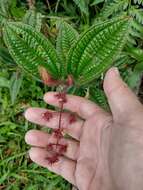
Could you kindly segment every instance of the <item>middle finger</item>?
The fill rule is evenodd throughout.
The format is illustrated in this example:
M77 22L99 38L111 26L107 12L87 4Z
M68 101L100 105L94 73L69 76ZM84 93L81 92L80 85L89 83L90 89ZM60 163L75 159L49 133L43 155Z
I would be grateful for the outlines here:
M58 128L59 118L59 112L56 112L54 111L41 108L28 108L25 113L25 118L31 122L33 123L52 128ZM63 128L65 133L67 133L71 136L77 140L81 139L80 138L81 132L82 132L82 128L84 121L78 117L75 117L75 120L73 120L72 123L70 119L72 119L71 117L71 113L66 112L62 113L62 128ZM52 115L48 118L50 119L47 119L42 115L47 112L51 114Z

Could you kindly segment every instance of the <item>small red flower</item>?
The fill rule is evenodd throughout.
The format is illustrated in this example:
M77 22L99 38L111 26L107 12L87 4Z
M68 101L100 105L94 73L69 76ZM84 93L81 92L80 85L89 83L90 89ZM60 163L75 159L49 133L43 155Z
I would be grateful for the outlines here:
M64 144L60 144L59 149L59 153L62 154L67 151L67 144L63 145Z
M59 100L60 103L66 103L67 101L66 97L66 93L64 92L60 92L56 94L55 93L55 97Z
M54 129L52 134L53 134L54 137L59 139L63 138L62 130L58 128L59 129Z
M72 113L71 113L69 117L69 124L71 124L77 121L76 115Z
M50 143L46 146L46 150L49 151L53 151L54 150L53 143Z
M53 164L59 161L59 154L57 153L55 153L51 156L45 158L48 160L48 164L52 165Z
M53 114L51 112L47 111L43 113L42 114L42 118L46 120L47 121L49 121L53 116Z

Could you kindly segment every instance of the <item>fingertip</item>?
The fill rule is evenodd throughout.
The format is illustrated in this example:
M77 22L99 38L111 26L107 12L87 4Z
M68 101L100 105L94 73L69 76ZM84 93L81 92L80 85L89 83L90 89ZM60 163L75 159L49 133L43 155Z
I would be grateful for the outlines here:
M38 131L33 129L31 130L29 130L25 135L25 142L28 144L32 144L35 140L35 135L34 134Z
M39 155L37 153L37 148L33 147L31 149L30 147L29 153L29 157L30 157L32 161L36 162L36 161L39 157Z
M131 115L131 110L139 109L140 106L141 108L141 104L139 102L137 97L136 96L127 85L121 78L116 68L113 68L109 69L105 76L104 83L103 87L108 100L113 116L114 114L114 119L116 116L116 120L120 118L121 116L124 117L126 116L124 115Z
M119 79L120 78L120 74L118 68L117 67L113 67L111 68L106 72L104 80L103 87L106 93L106 90L108 93L108 89L113 86L112 85L112 83L116 80L114 79Z
M120 74L119 71L117 67L111 67L107 72L107 74L109 74L113 76L114 74L114 76L118 76L119 78Z
M31 106L29 109L28 107L24 113L24 116L28 121L33 110L33 108Z
M54 94L55 96L55 92L48 92L46 93L45 93L43 98L45 102L51 102L55 101Z

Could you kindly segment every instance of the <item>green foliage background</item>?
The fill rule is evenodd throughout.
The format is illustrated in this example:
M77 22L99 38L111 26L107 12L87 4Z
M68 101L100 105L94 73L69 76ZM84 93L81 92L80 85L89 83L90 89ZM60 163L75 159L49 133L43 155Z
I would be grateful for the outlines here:
M39 127L29 123L24 119L23 114L26 108L32 106L47 107L42 98L45 92L55 90L55 86L51 88L46 86L38 79L30 75L18 66L15 61L11 56L4 41L3 34L3 28L7 21L19 21L29 25L35 28L35 31L40 32L49 40L52 45L56 47L58 54L58 58L62 63L66 63L67 55L68 44L64 43L60 37L64 35L62 29L63 27L68 35L72 29L72 34L70 37L70 43L74 43L74 38L78 38L79 34L84 34L88 30L90 26L114 19L119 16L127 16L132 18L131 23L131 28L127 37L127 41L123 49L114 60L112 64L118 67L124 79L134 91L138 95L140 86L143 69L143 0L71 0L54 0L31 0L27 1L21 0L0 0L0 189L13 190L21 189L30 190L67 190L72 188L70 184L65 181L60 177L48 171L48 170L38 166L30 161L27 152L29 148L24 141L24 136L27 130L34 128L40 129ZM75 86L69 89L69 93L87 97L101 106L105 109L109 109L102 87L104 73L100 73L97 79L90 84L83 86ZM68 23L68 25L60 25L61 21ZM77 82L79 75L75 75ZM66 36L65 42L70 36ZM75 73L74 69L71 69L73 74ZM65 71L61 71L63 77ZM51 72L53 71L51 67Z

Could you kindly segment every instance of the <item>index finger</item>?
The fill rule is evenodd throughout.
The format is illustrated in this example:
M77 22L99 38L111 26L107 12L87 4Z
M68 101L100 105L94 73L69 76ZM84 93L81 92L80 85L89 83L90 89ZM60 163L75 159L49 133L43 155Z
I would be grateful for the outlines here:
M64 109L71 110L69 111L75 112L81 117L85 119L87 119L97 112L105 112L104 110L91 101L86 99L86 98L81 97L73 95L66 95L67 102L63 104L64 108ZM57 97L56 98L57 92L49 92L44 95L44 101L49 104L56 106L60 107L59 106L59 101Z

